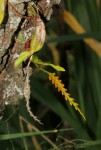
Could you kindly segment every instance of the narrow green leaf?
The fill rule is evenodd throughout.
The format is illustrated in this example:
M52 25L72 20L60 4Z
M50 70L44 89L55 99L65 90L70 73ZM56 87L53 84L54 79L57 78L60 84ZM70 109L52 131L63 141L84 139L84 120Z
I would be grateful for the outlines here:
M65 69L64 68L57 65L51 64L52 63L47 63L43 62L39 59L38 58L36 55L33 55L32 60L32 62L38 65L42 65L49 66L53 67L55 70L60 71L65 71Z
M60 129L60 130L47 130L47 131L40 131L38 132L38 131L37 132L15 133L14 134L2 134L2 135L0 135L0 140L8 140L8 139L14 139L14 138L23 138L23 137L28 137L29 136L41 135L41 134L57 133L57 132L64 132L64 131L67 131L72 129ZM73 130L73 129L72 130Z
M65 71L65 69L64 68L57 65L56 65L49 63L45 63L42 65L50 66L57 70L58 71Z
M15 60L14 66L17 67L29 56L31 55L29 51L24 51L26 52L22 52L17 60Z
M85 38L96 38L101 37L101 32L100 31L98 32L89 32L81 34L71 34L60 36L54 37L56 38L51 38L47 39L47 43L51 43L60 42L73 41L83 40Z

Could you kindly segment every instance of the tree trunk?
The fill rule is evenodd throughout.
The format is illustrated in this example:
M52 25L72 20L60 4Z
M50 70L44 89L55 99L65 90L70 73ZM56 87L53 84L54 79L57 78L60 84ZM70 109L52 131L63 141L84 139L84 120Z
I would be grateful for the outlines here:
M21 67L20 67L16 69L14 67L14 61L18 54L24 49L24 45L22 44L16 39L20 29L21 18L20 18L14 14L9 8L7 13L7 8L5 13L9 15L6 15L3 23L0 28L0 112L3 110L5 105L10 104L15 104L19 103L19 100L23 98L24 83L25 77L24 79L23 73ZM22 3L18 4L17 3L14 7L22 14L24 14L24 4Z

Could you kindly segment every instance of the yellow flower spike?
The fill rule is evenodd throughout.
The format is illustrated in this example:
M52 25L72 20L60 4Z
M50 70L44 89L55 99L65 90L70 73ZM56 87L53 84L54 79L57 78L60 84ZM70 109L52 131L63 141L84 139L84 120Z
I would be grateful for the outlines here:
M71 106L74 106L75 110L77 110L84 119L86 120L85 116L83 114L79 108L77 103L73 101L75 100L69 96L71 95L68 93L67 94L67 90L68 89L64 88L64 85L60 79L59 81L59 77L55 76L55 73L50 73L49 76L49 81L50 79L53 85L54 83L55 87L56 89L57 87L58 91L59 91L63 94L61 95L64 95L66 102L68 100Z

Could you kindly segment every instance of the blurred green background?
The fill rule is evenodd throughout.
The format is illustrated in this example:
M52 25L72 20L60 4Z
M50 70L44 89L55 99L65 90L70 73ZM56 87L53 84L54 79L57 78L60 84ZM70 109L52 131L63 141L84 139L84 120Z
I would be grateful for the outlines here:
M3 118L0 122L0 149L3 150L53 150L57 149L62 150L73 150L77 149L88 150L101 150L101 57L101 14L101 0L63 0L59 8L54 8L54 14L50 22L46 23L47 34L47 38L44 47L38 54L39 58L40 58L44 61L50 62L63 67L66 69L66 72L56 72L63 82L71 95L79 105L80 108L86 117L87 121L84 121L77 111L66 102L64 98L54 87L49 80L47 75L39 70L34 68L33 74L31 77L31 93L30 106L32 111L34 115L38 116L38 117L44 125L41 125L33 120L30 116L26 109L26 104L23 99L19 105L20 106L9 106L4 110ZM33 134L32 131L40 135L35 136L29 135L29 137L23 137L23 132L28 132ZM48 133L47 135L43 135L40 131L47 131ZM19 133L18 138L14 137L13 133ZM44 68L52 72L55 72L52 68ZM58 129L58 132L54 133L54 131L49 132L49 130Z

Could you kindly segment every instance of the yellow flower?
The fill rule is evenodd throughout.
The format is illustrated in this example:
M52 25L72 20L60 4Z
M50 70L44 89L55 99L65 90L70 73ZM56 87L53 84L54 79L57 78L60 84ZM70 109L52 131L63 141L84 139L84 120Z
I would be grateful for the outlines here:
M59 91L63 94L61 95L64 95L66 102L68 100L71 106L75 106L73 107L79 112L82 117L86 120L85 116L83 114L78 106L78 105L75 101L74 103L74 99L70 97L70 95L71 94L67 93L67 89L63 87L65 86L64 85L60 79L59 81L59 77L55 76L55 73L50 73L49 76L49 80L50 80L53 82L51 83L55 85L55 88L59 89L57 90Z

